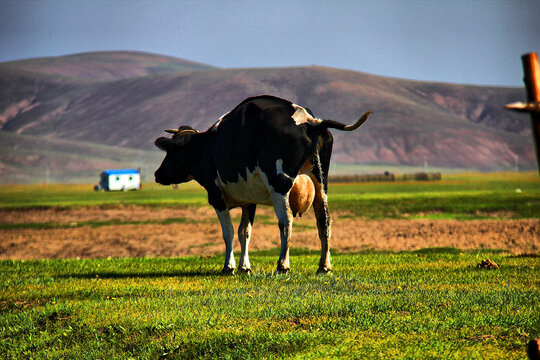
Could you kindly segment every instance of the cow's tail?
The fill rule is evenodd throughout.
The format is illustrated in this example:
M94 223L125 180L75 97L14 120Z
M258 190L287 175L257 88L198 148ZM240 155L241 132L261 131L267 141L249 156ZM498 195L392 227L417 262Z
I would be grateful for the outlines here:
M364 124L364 123L368 118L371 113L371 111L366 111L359 120L352 124L348 125L346 125L337 121L333 120L324 120L316 127L322 130L323 129L335 129L345 131L351 131L355 130Z

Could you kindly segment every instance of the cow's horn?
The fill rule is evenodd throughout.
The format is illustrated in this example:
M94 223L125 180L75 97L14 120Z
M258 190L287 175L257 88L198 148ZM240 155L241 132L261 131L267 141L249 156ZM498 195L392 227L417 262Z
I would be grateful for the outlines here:
M371 113L371 111L368 111L363 114L363 115L356 123L349 125L345 126L343 130L348 131L352 131L358 128L363 125L363 124L368 118Z
M197 134L200 133L196 130L192 129L188 129L180 131L175 135L179 135L187 133L193 133Z
M179 135L187 133L196 133L194 134L200 133L196 130L192 129L188 129L180 131L179 129L166 129L165 132L173 134L173 137L179 136Z

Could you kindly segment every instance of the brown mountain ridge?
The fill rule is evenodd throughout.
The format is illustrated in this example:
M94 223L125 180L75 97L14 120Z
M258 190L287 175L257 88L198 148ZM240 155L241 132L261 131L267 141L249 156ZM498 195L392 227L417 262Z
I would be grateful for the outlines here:
M366 109L374 113L363 127L351 134L335 133L333 162L355 164L400 165L420 165L425 157L432 166L490 171L512 169L518 161L520 169L532 169L536 166L528 116L504 111L503 104L524 99L524 89L517 88L478 86L425 82L377 76L359 72L314 66L308 67L258 69L220 69L180 59L151 54L132 52L104 52L80 54L53 58L25 60L0 64L0 128L4 135L25 135L23 142L34 137L136 149L154 151L153 142L165 129L186 124L203 131L246 97L262 94L279 96L310 108L317 117L353 123ZM4 170L16 165L2 156ZM13 153L14 149L2 147L2 153ZM9 169L0 173L3 178L9 175ZM25 164L18 163L16 168L23 169Z

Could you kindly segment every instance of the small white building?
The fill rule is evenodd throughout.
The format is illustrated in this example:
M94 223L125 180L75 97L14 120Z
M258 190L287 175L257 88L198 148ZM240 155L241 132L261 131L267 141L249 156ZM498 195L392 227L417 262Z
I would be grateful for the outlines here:
M95 190L114 191L118 191L137 190L141 188L141 177L139 171L135 169L119 169L117 170L107 170L103 171L100 175L100 180L99 184L94 187Z

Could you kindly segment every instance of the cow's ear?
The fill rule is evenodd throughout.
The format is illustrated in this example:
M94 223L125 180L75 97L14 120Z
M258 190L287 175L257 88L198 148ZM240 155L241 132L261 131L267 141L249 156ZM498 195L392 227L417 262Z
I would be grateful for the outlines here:
M173 146L173 142L172 139L164 137L158 137L160 138L156 139L155 144L159 149L166 151L170 150Z

